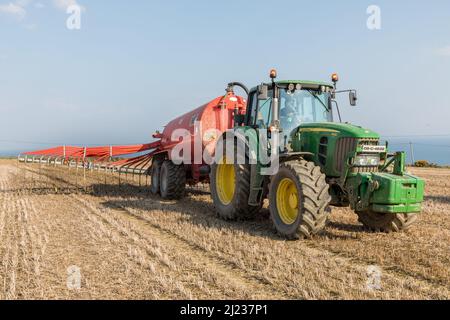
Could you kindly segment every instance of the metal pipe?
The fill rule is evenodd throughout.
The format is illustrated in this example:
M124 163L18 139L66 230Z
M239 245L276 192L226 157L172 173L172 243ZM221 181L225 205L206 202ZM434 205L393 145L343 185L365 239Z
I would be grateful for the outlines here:
M276 98L273 98L273 125L278 128L279 128L279 101L278 97L274 97Z
M279 129L280 125L279 116L279 105L278 90L277 86L275 82L275 77L272 77L272 94L273 92L272 99L272 125Z

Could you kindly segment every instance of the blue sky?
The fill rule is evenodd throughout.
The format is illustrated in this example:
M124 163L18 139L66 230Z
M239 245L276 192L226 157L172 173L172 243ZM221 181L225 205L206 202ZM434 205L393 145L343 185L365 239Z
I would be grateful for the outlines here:
M66 25L67 15L65 8L76 0L0 0L0 150L35 149L41 147L18 141L47 142L74 144L120 144L149 142L152 133L173 118L224 93L225 85L231 81L241 81L251 86L267 80L268 69L276 66L280 78L295 79L328 80L332 71L340 74L340 88L358 88L359 106L350 108L346 95L341 97L340 103L343 119L375 130L384 135L417 135L450 134L450 96L450 1L315 1L222 1L136 1L77 0L83 8L80 30L67 30ZM366 26L368 6L374 4L381 8L381 30L369 30Z

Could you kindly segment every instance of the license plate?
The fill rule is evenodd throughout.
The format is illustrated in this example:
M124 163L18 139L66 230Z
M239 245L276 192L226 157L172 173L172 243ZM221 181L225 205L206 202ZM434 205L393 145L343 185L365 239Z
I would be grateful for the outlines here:
M362 152L369 152L378 153L382 153L386 152L386 146L379 146L369 145L366 145L362 146Z

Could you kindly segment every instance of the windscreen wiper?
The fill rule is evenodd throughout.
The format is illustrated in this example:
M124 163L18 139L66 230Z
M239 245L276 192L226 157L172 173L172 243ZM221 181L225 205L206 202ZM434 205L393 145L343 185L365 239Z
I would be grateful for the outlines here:
M306 90L308 93L321 103L322 107L323 106L327 112L330 112L330 110L326 105L318 96L311 92L311 90Z

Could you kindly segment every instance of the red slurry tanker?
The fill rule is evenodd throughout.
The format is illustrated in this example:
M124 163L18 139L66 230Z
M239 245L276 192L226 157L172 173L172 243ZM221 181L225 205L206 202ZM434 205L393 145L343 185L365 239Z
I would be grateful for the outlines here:
M207 153L213 157L215 150L216 143L224 131L234 127L234 118L236 114L243 117L246 113L246 100L242 97L235 94L233 88L237 86L246 87L239 83L230 83L226 90L226 94L218 97L203 105L169 122L164 128L162 133L158 131L153 134L154 142L140 145L88 147L62 146L49 149L24 153L25 156L36 157L51 157L60 158L62 162L67 160L83 162L92 161L100 163L104 166L115 168L124 168L143 167L151 161L151 168L147 172L151 174L151 191L155 194L160 194L166 198L180 198L184 193L186 183L192 185L202 181L208 181L210 168L204 161L202 154ZM192 144L187 149L191 150L191 154L187 156L187 160L183 166L176 166L172 161L172 150L181 144ZM130 155L145 151L149 153L140 156L113 162L108 161L115 157ZM194 154L196 150L198 155L196 159ZM161 185L161 172L163 181Z
M236 83L230 83L224 96L220 96L209 102L169 122L162 133L156 132L152 137L160 139L160 145L153 153L153 163L151 169L152 179L151 189L153 193L161 193L164 197L177 198L181 196L183 192L185 183L193 184L209 179L209 167L204 161L202 155L206 152L213 157L217 141L225 131L234 127L234 114L244 116L246 112L246 101L243 97L235 95L233 88ZM187 160L182 168L171 163L172 157L171 150L180 143L180 139L182 144L191 144L187 149L191 151L191 155L183 157ZM197 160L196 158L194 152L197 151ZM158 184L162 179L163 185ZM165 190L167 185L170 190ZM166 184L166 179L170 179ZM171 183L172 180L177 182Z

